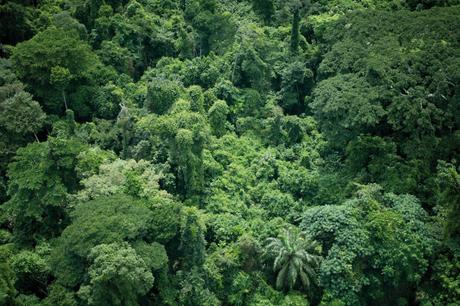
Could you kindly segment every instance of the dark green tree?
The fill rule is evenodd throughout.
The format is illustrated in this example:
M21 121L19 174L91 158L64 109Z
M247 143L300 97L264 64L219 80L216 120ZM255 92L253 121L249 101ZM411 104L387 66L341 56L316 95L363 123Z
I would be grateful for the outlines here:
M23 136L27 136L27 134L33 134L38 142L37 132L39 132L43 125L46 117L38 102L34 101L31 95L25 91L19 90L13 95L0 102L0 126L2 127L11 135L17 134Z
M196 85L194 85L187 88L188 96L190 97L191 101L191 111L202 113L204 112L204 96L203 91L201 87Z
M143 296L152 288L154 279L149 267L146 263L127 242L121 243L101 244L92 248L88 258L91 263L89 270L89 284L81 287L78 293L80 297L90 305L120 305L134 306L139 305L139 297Z
M58 283L70 288L84 284L89 279L88 270L95 257L90 261L92 249L102 244L120 243L124 241L130 242L132 247L137 249L139 243L152 243L156 237L152 236L155 232L150 230L150 224L153 219L153 213L146 207L144 202L122 194L98 197L98 198L78 205L72 214L72 222L63 232L58 241L57 247L53 250L51 263L54 273L57 277ZM156 243L155 251L151 250L145 254L144 262L161 263L155 269L162 267L166 264L167 258L164 247ZM138 255L144 254L142 245L140 245L140 251ZM87 292L87 299L92 295ZM92 277L97 279L97 274ZM108 262L100 264L111 264Z
M131 129L133 124L132 122L132 118L129 111L128 107L121 105L121 109L120 112L117 117L117 125L121 128L122 144L122 152L121 157L126 159L127 157L128 159L128 147L131 134Z
M34 29L32 23L33 13L31 8L20 3L12 2L5 2L0 5L0 26L3 30L1 32L0 37L0 41L5 44L13 45L17 43L30 38L34 33Z
M293 0L288 4L292 13L291 35L290 46L290 51L295 54L298 52L299 45L300 39L300 22L306 12L309 10L310 0Z
M261 16L265 23L269 24L273 15L274 15L275 11L275 1L273 0L252 0L252 6L254 11Z
M88 84L91 72L99 68L100 64L98 58L91 50L88 44L81 40L77 32L51 27L39 33L31 39L25 42L20 43L15 47L11 58L16 72L18 76L25 84L29 85L32 93L34 94L44 107L45 111L60 114L63 108L62 106L63 92L75 92L79 85Z
M220 137L225 134L227 120L227 116L229 112L228 106L226 102L222 100L216 100L210 108L208 112L208 116L210 124L213 130L214 135Z
M42 296L46 295L47 286L50 278L51 270L46 260L36 252L28 251L23 251L11 257L11 266L16 276L16 282L15 286L20 292L29 293L33 293L38 296Z
M196 53L200 56L202 55L206 55L212 50L219 50L219 43L225 45L232 36L235 30L234 24L231 18L231 14L222 10L219 2L215 0L193 0L191 1L187 1L187 5L185 7L185 16L191 23L193 27L197 30L199 37L198 45L199 49Z
M147 96L144 105L148 110L157 114L165 114L179 97L182 91L182 88L179 83L165 79L159 78L155 78L149 83L147 92Z
M452 239L457 239L460 232L460 226L456 220L458 220L460 216L460 175L454 164L452 164L440 161L438 165L437 183L440 190L438 197L438 204L445 214L445 236Z
M205 257L205 246L206 242L204 236L206 228L199 210L193 207L185 209L183 218L181 222L181 230L179 250L181 254L181 267L185 270L189 271L194 267L199 267L204 263Z
M325 291L322 302L330 303L336 300L346 304L365 305L369 303L387 304L397 301L411 301L415 296L414 286L420 282L428 267L428 260L433 253L434 236L428 221L428 216L415 197L408 195L385 194L379 185L362 186L354 198L341 205L315 207L308 209L301 224L301 228L311 233L312 237L322 245L324 257L320 268L319 279Z
M0 304L5 305L12 305L14 302L14 297L16 296L17 292L15 288L14 283L15 275L8 260L11 255L11 251L3 246L0 250L0 260L1 258L0 265Z
M77 140L71 139L49 138L47 142L33 143L23 148L19 149L15 158L8 168L8 194L11 198L5 205L11 217L16 238L21 242L33 242L42 238L51 238L59 234L68 222L67 206L69 193L74 192L78 187L75 170L77 155L86 147Z

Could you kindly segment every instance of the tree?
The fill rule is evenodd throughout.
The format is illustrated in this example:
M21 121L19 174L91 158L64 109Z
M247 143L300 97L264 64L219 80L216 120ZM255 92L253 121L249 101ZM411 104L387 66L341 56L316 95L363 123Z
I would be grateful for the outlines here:
M120 7L113 6L113 3L97 3L100 7L98 14L99 15L94 21L94 26L92 29L92 41L96 48L102 46L103 50L101 50L104 57L110 56L110 65L118 66L123 71L136 79L140 77L147 68L154 65L157 60L164 56L171 56L176 53L175 37L179 36L179 28L185 26L183 19L175 9L177 7L176 3L168 2L159 3L155 1L147 5L143 2L133 1L120 1ZM171 6L167 8L167 6L162 3L167 3Z
M280 104L286 112L293 113L299 113L303 111L303 101L313 86L313 71L307 68L304 62L299 60L292 60L290 63L286 63L280 72L281 76L281 88L279 92L281 99Z
M88 258L91 263L89 270L89 284L81 287L78 293L80 297L90 305L121 305L134 306L139 305L138 298L146 294L152 287L154 279L149 267L145 262L127 242L121 243L101 244L92 248Z
M3 30L0 34L0 40L4 44L13 45L19 42L30 38L34 33L34 29L31 22L32 16L32 12L31 8L18 3L12 2L5 2L0 5L0 26Z
M396 144L390 140L381 137L360 135L356 139L349 142L346 148L347 159L346 160L347 172L355 176L357 181L364 183L378 183L385 187L396 192L402 192L416 189L414 176L415 178L419 169L413 169L408 165L404 164L402 159L396 153Z
M8 133L17 134L24 136L32 134L34 135L36 140L38 141L37 133L43 125L46 116L39 104L34 100L30 94L22 90L15 93L15 94L0 102L0 126L4 127Z
M153 205L164 202L170 203L172 200L171 196L164 190L160 190L159 181L162 177L150 162L143 160L136 161L131 159L129 160L116 159L116 160L109 160L99 165L96 173L81 180L81 184L84 188L77 193L77 198L82 201L86 201L106 196L123 193L138 199L143 199L151 201Z
M7 167L16 153L17 149L27 144L31 139L31 134L35 135L35 140L39 141L37 134L41 129L44 123L45 115L40 106L37 102L33 100L32 96L24 90L24 85L18 81L16 75L13 73L10 60L4 59L0 59L0 202L6 202L6 177Z
M203 91L201 87L197 85L193 85L188 88L187 87L188 96L190 97L191 101L191 111L202 113L204 112L204 98Z
M269 125L267 129L269 138L273 144L278 145L282 142L283 138L284 132L282 129L282 126L283 112L282 108L278 106L274 106L272 112L272 117L271 117L266 121Z
M145 206L143 201L121 194L99 197L97 199L78 204L72 214L72 222L62 233L58 239L57 246L51 254L51 265L58 283L68 288L72 288L83 284L89 278L88 271L90 262L94 262L96 257L90 255L93 248L101 244L119 243L125 241L132 243L132 247L136 248L136 243L145 242L151 244L154 240L153 233L150 229L150 224L154 218L153 213ZM166 254L164 249L161 245L162 251L149 252L152 257L157 255L163 258ZM159 260L165 265L164 260ZM93 260L89 261L90 256Z
M130 131L132 127L132 118L129 111L128 107L121 105L121 109L117 117L117 125L121 128L122 138L122 148L121 157L126 159L128 156L128 147L130 135Z
M66 111L68 108L66 94L66 89L68 85L71 80L71 76L70 72L67 68L58 66L56 66L51 68L50 83L55 86L58 90L62 92L62 96L64 105Z
M276 61L283 51L282 46L274 43L269 34L256 24L252 23L245 23L240 26L235 36L232 50L233 60L230 80L238 87L245 87L249 89L257 90L262 93L267 91L270 86L274 76L274 72L278 63ZM225 99L230 105L232 101Z
M155 78L149 83L147 91L147 96L144 105L148 110L157 114L165 114L179 97L182 91L182 88L178 82L165 79L161 78Z
M210 134L208 122L203 114L191 111L191 102L179 98L170 110L169 114L158 117L147 117L139 124L144 130L149 131L152 136L160 138L167 150L169 161L173 167L174 174L176 175L176 190L179 195L186 199L192 199L196 203L200 203L203 194L204 184L203 151L206 142Z
M379 100L378 92L363 78L355 74L338 74L319 83L313 92L314 101L310 104L316 118L327 136L339 146L342 146L361 133L371 132L371 128L377 125L386 113Z
M101 165L99 170L99 174L94 175L83 181L82 182L86 188L80 192L79 196L83 201L87 198L97 198L105 195L123 193L138 198L149 198L149 195L157 195L158 181L159 176L149 168L150 165L141 160L138 164L133 160L129 160L126 162L123 160L116 160L115 162L107 164Z
M220 305L221 303L214 293L208 288L207 288L205 280L200 272L198 268L194 268L190 271L185 273L181 271L178 273L181 290L180 290L175 302L181 305L192 306L207 306Z
M402 175L393 180L396 187L393 191L414 194L424 202L435 203L432 194L432 174L439 159L446 160L459 159L452 146L458 146L458 140L459 114L457 85L460 81L458 50L459 46L458 34L451 35L451 27L458 27L458 8L450 7L410 12L404 10L392 12L376 11L376 15L364 13L351 14L343 19L325 22L322 36L319 40L330 46L317 69L319 82L314 89L309 105L323 132L334 149L342 151L350 141L357 143L362 142L357 137L377 137L394 146L394 160L402 160L399 164L388 165L392 171L385 171L387 165L380 167L387 177L403 168ZM430 28L422 28L426 24L431 24ZM387 186L387 182L377 182ZM371 24L380 26L366 27Z
M227 121L227 116L229 112L228 106L226 102L222 100L216 100L210 108L208 112L208 116L210 124L213 130L213 132L218 138L225 134L226 125Z
M204 236L206 228L198 209L191 207L186 209L185 209L183 218L181 222L181 232L179 250L182 256L182 260L181 264L184 270L189 270L195 267L200 267L204 263L205 255L205 246L206 242Z
M190 20L193 27L197 30L199 37L199 51L196 52L199 56L208 54L211 50L215 50L219 47L218 43L223 44L231 38L234 31L234 24L231 18L231 14L222 10L217 0L193 0L187 2L185 9L185 15L186 19ZM219 39L216 38L218 34Z
M14 285L15 275L8 260L11 255L11 251L3 245L0 251L0 305L10 305L14 303L14 297L16 296L17 292Z
M408 195L396 195L384 192L380 186L374 184L360 187L355 197L340 205L328 205L313 207L306 211L300 226L304 230L309 232L322 246L324 258L319 271L319 280L325 291L323 303L331 303L336 299L347 305L389 304L399 301L412 301L416 294L413 289L422 279L428 268L428 260L433 253L434 238L427 214L415 197Z
M261 16L265 23L270 23L271 19L275 12L275 8L274 4L275 4L273 0L252 0L252 6L254 11Z
M291 52L295 54L298 51L300 38L300 20L309 8L310 0L294 0L289 3L292 14L291 36L290 47Z
M41 302L45 306L52 306L56 305L69 306L78 306L75 292L64 287L58 284L54 283L48 287L48 294L46 298Z
M315 269L318 268L321 257L315 254L319 252L318 244L306 236L304 232L296 233L292 230L288 230L279 238L271 238L267 239L265 255L274 260L273 265L273 270L277 272L276 285L277 289L285 289L292 290L299 279L305 289L309 289L316 276Z
M455 239L459 237L460 230L460 226L457 221L460 216L460 175L455 164L448 163L440 161L437 168L438 171L436 180L440 191L438 195L438 205L445 215L445 237Z
M14 49L11 58L16 72L18 76L25 84L29 85L33 94L41 102L44 107L45 111L57 114L62 113L62 102L58 103L56 102L63 99L63 91L75 92L81 84L90 84L90 74L101 66L98 58L91 50L88 44L81 40L77 32L54 27L51 27L39 33L29 40L18 44Z
M78 160L76 168L77 175L81 179L87 178L94 175L98 173L101 165L109 163L116 159L116 154L111 151L102 150L100 147L96 146L95 147L91 147L86 150L81 152L77 157Z
M38 296L46 296L46 290L51 271L49 266L45 259L36 252L28 251L23 251L11 257L11 266L16 276L16 282L15 287L21 292L34 293Z
M181 153L176 155L177 157L179 176L183 185L184 196L189 197L199 193L202 189L202 175L196 176L199 172L197 171L202 171L201 163L193 151L194 140L192 131L187 129L179 129L174 139L175 148Z
M134 61L129 50L126 48L120 46L116 41L108 40L104 40L101 44L100 49L96 51L101 60L104 64L113 66L119 73L125 73L131 76L135 75L134 74Z
M29 144L28 146L19 149L13 162L8 165L8 194L11 198L5 205L12 219L16 238L21 242L31 243L42 238L48 238L57 236L67 224L68 220L67 207L69 193L74 192L78 186L75 170L77 156L85 146L75 139L49 138L47 142Z

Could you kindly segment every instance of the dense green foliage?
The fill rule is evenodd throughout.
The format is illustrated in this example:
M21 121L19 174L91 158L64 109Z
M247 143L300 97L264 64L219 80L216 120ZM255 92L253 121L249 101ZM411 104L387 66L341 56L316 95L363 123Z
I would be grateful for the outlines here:
M322 305L460 305L460 0L128 0L94 1L86 0L32 1L0 1L0 305L81 306L90 305L285 306Z

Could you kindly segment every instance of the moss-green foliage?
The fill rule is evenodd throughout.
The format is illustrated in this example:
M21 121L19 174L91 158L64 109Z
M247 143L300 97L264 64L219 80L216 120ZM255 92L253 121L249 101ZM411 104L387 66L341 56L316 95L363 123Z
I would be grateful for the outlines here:
M459 208L460 112L460 9L458 0L242 0L113 0L107 1L65 0L61 1L2 1L0 12L0 305L84 306L89 305L287 305L459 305L460 247Z
M9 165L8 174L9 179L8 188L9 200L5 205L6 210L11 217L18 240L22 242L28 242L57 235L67 224L67 215L66 208L68 201L68 194L74 191L78 186L75 170L77 156L86 146L74 139L50 138L47 142L30 144L26 147L19 149L14 161Z
M87 44L81 40L75 32L53 27L51 27L46 30L38 34L28 41L18 44L13 53L12 60L14 64L15 70L21 80L25 82L30 86L34 94L38 96L48 112L59 113L64 107L62 100L62 91L66 89L73 92L79 89L79 85L88 84L92 78L91 75L98 65L98 59ZM71 101L69 107L83 107L76 104L80 101L76 101L74 106Z
M5 129L8 134L12 135L16 134L23 135L37 133L43 125L45 116L39 104L31 98L33 97L29 93L22 91L17 91L0 103L0 115L1 113L0 125Z
M2 178L0 181L0 198L5 201L6 191L6 172L8 164L13 157L17 149L33 139L38 140L37 134L42 130L46 116L39 104L35 101L30 93L25 90L25 85L18 80L13 70L11 60L7 59L0 59L0 95L0 175Z
M135 250L126 243L114 243L110 244L101 244L91 249L89 256L89 260L91 264L89 268L89 284L79 288L78 294L83 301L90 305L138 305L138 297L144 295L151 288L154 279L149 267L143 259L137 254Z
M198 267L203 264L205 257L205 246L206 242L204 236L206 228L201 215L195 208L187 208L184 213L181 223L180 230L180 244L178 250L180 251L182 259L182 269L189 270L194 267Z
M320 281L328 294L324 297L328 302L338 299L347 304L366 304L371 300L389 303L394 299L403 299L407 301L414 299L406 287L420 282L428 266L428 258L433 252L433 237L430 233L430 227L426 224L428 216L414 197L407 195L382 194L378 185L369 185L361 188L356 197L339 206L322 206L309 209L305 214L301 227L322 243L325 259L321 266Z
M208 139L210 133L209 125L204 115L191 109L192 104L189 100L179 99L172 106L169 112L162 116L145 116L139 123L139 128L145 132L150 134L151 139L157 139L163 142L160 146L164 148L168 155L161 158L168 158L168 164L174 167L174 173L176 177L176 191L185 198L192 199L199 202L203 191L204 178L203 165L203 149Z
M208 112L208 115L209 121L215 135L219 137L225 134L225 124L226 126L227 116L229 111L228 106L225 101L221 100L218 100L214 102L214 103L210 108Z
M35 252L27 251L23 251L11 257L11 266L16 276L16 280L15 287L24 292L34 292L39 295L43 295L43 291L45 291L49 276L50 276L50 268L46 260L41 256Z
M14 285L15 279L15 275L8 260L11 255L11 251L9 249L7 245L2 245L0 251L1 264L0 265L0 304L5 305L12 304L15 296L17 292Z
M177 99L179 98L181 91L181 87L177 82L155 78L148 84L147 98L144 105L147 109L160 115L166 113Z
M433 205L435 201L427 191L434 185L429 178L435 170L437 160L456 158L450 149L443 148L458 145L457 137L458 121L458 92L456 88L458 72L456 68L458 45L454 28L458 28L458 6L447 9L436 8L429 11L413 12L400 11L393 13L378 11L368 14L357 12L341 18L335 25L345 27L347 31L339 32L330 27L321 35L323 43L330 46L318 68L320 80L308 102L332 146L339 150L347 147L347 160L357 167L352 170L362 183L378 182L393 191L413 193ZM373 19L380 20L378 29L363 26ZM430 23L430 27L417 26ZM368 37L361 40L356 37Z
M82 281L85 273L86 260L92 248L97 245L103 243L111 243L128 239L141 239L147 235L147 224L152 218L152 214L147 208L142 206L138 203L133 203L132 198L125 196L114 196L106 198L105 197L79 205L74 212L72 218L74 220L70 226L66 228L60 238L59 247L55 249L55 255L53 256L56 260L53 266L60 276L58 280L63 284L72 286ZM122 209L118 214L117 209Z

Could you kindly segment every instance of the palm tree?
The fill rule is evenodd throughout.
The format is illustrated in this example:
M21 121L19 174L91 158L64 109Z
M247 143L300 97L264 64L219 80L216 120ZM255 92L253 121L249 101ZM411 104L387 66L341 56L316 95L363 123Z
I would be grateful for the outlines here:
M265 254L269 259L274 259L273 266L273 271L277 272L276 285L277 289L287 289L291 290L296 284L299 278L304 288L309 289L311 282L315 277L315 270L319 265L321 257L317 255L318 249L318 243L308 238L304 232L296 233L291 230L287 230L280 238L268 238L266 248Z

